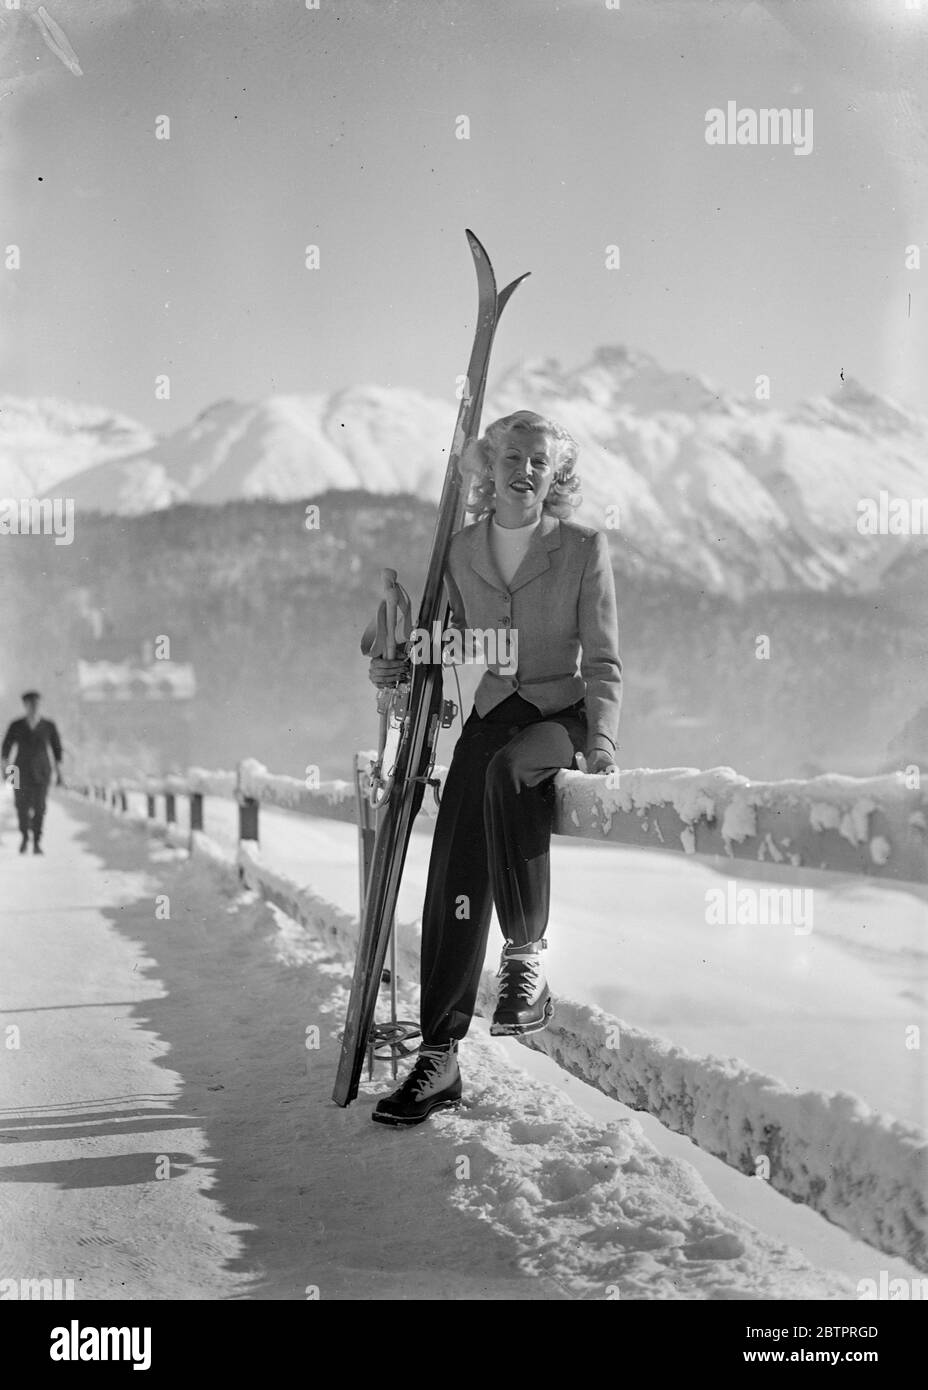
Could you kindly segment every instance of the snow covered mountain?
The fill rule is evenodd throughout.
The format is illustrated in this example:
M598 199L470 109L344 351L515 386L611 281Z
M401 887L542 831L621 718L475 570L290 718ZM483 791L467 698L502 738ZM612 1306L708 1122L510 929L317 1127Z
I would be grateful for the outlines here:
M120 458L150 448L156 439L152 432L134 420L101 407L87 406L51 398L26 399L0 394L0 498L18 498L46 494L63 480L112 458Z
M224 400L203 411L195 421L131 458L106 461L70 480L69 487L79 508L132 514L164 508L182 501L216 504L236 499L262 497L280 501L317 495L323 491L363 489L373 493L420 492L437 500L454 411L449 405L409 390L357 387L330 395L276 396L253 404Z
M581 368L565 372L553 361L511 372L497 387L491 406L500 414L525 404L559 419L579 441L585 505L578 516L600 526L608 525L610 503L618 511L621 542L648 569L665 568L717 591L795 588L866 590L920 537L859 535L858 502L884 491L898 498L928 497L928 419L913 415L849 380L835 394L783 411L717 390L697 375L666 372L651 358L620 348L602 348Z
M920 560L918 535L866 536L857 532L858 504L862 498L928 498L928 421L848 380L834 394L785 410L719 391L696 374L667 371L649 356L619 347L603 347L578 368L564 369L555 361L529 362L504 374L487 400L485 420L525 406L553 415L580 441L583 502L576 519L613 532L617 564L736 596L761 590L808 589L866 592L879 584L891 567ZM410 390L358 386L330 395L277 396L255 403L222 401L203 412L192 425L139 447L140 430L128 449L107 448L75 472L74 434L67 436L68 462L55 465L79 508L131 514L160 509L179 502L215 503L261 496L279 500L316 496L329 489L438 496L455 406Z

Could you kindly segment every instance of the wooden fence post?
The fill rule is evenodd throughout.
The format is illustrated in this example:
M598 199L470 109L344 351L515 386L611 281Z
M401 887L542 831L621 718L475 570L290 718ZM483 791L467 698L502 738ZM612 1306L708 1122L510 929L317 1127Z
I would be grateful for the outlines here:
M245 796L239 796L239 842L248 841L257 843L259 839L258 828L258 810L259 804L256 799Z
M247 841L257 844L259 839L258 828L258 801L254 798L244 795L242 791L241 762L237 766L236 795L239 811L238 839L240 844ZM243 881L245 877L243 867L239 864L239 879Z

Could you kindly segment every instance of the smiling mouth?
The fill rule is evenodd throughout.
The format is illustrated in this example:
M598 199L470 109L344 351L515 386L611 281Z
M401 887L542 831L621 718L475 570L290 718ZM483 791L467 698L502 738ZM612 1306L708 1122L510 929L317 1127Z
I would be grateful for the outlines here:
M534 490L533 485L527 480L519 479L510 483L510 488L520 493L533 492Z

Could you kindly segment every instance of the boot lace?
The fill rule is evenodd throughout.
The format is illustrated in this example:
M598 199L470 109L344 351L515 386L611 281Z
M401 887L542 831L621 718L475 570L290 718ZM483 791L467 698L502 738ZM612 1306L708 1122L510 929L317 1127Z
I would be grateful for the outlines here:
M400 1094L415 1099L425 1087L431 1083L454 1054L443 1048L423 1048L419 1050L415 1064L400 1087Z
M504 949L497 978L501 980L499 995L499 1004L519 1004L531 1002L537 993L543 976L540 953L527 953L522 957L510 955Z

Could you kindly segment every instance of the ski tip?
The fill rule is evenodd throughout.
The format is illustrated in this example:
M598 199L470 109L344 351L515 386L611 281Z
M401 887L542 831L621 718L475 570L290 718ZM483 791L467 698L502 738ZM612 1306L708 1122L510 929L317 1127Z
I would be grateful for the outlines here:
M486 251L476 234L470 228L465 228L465 233L472 251L475 256L481 256L486 259L489 259Z
M521 283L530 276L531 272L526 272L514 280L507 285L499 292L497 306L497 313L500 314L511 296Z

